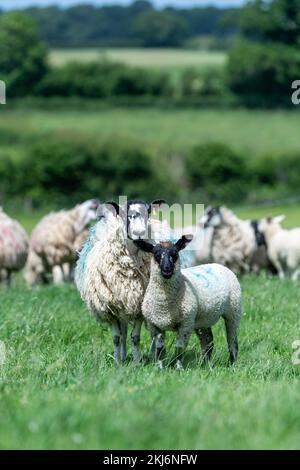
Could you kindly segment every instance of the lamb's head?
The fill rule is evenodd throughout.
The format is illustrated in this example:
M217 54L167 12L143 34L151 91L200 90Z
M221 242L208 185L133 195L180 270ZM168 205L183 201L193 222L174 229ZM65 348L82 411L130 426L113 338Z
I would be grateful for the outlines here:
M222 208L217 206L218 207L208 207L205 211L204 215L201 220L201 224L205 227L203 228L213 227L215 228L220 226L223 222Z
M266 238L270 238L271 237L281 230L282 230L282 228L281 224L285 218L284 214L279 216L273 217L268 217L263 219L259 222L258 227L259 231L263 233L266 237Z
M96 220L97 216L97 210L100 203L97 199L92 199L86 201L79 205L75 207L76 215L75 225L74 223L76 233L78 234L82 232L82 230L86 229L93 220Z
M141 200L132 200L127 202L126 206L120 206L114 202L110 202L106 204L109 205L114 209L116 215L120 217L123 221L126 228L127 237L131 240L148 239L148 230L149 226L148 222L150 214L154 211L158 209L160 205L164 204L166 202L163 200L156 200L149 204Z
M193 237L192 235L183 235L176 243L168 242L162 242L154 245L144 240L136 240L134 243L142 250L148 253L152 253L156 265L160 270L161 274L165 279L169 279L172 277L176 270L180 269L179 260L179 252L182 250L192 241Z

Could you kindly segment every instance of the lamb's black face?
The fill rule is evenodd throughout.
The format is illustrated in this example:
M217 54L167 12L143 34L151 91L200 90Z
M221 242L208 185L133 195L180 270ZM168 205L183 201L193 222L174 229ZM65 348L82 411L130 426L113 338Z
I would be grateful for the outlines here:
M179 254L178 250L175 245L171 244L167 246L163 244L159 244L154 247L153 252L154 258L160 267L161 273L165 279L169 279L173 276L178 258Z

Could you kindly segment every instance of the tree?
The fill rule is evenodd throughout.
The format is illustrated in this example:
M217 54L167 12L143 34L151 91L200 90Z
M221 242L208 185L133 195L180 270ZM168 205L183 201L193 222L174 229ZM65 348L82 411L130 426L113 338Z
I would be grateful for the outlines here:
M36 86L44 76L47 70L46 55L47 52L45 47L40 41L38 37L36 25L32 18L18 12L11 12L0 16L0 65L1 79L6 82L7 90L9 96L23 96L27 94L34 93Z
M230 89L237 95L244 104L254 106L266 106L270 107L291 105L291 83L300 76L300 54L299 50L300 40L300 0L253 0L244 10L241 16L241 30L244 40L238 43L230 52L227 70Z
M170 11L159 11L149 10L141 13L134 19L132 26L132 35L139 40L141 46L148 47L175 47L180 46L188 34L187 27L187 22Z

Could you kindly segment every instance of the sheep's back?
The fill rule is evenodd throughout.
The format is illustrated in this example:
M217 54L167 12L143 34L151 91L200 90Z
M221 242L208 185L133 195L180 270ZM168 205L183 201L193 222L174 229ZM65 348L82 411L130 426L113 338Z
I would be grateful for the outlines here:
M1 213L0 222L0 267L8 270L17 271L22 269L26 262L28 254L29 242L28 236L22 226L16 221L10 218L3 213Z

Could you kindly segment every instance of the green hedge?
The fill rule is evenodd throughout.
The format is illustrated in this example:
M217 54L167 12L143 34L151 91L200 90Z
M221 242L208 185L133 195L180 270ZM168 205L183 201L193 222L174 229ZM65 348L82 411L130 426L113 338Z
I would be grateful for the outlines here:
M269 155L252 158L221 143L205 143L189 150L186 156L177 161L175 157L152 154L139 143L125 140L95 142L70 134L45 136L33 142L28 141L25 155L21 158L12 160L7 154L0 157L0 204L15 201L31 203L36 207L69 205L91 197L97 197L103 200L114 198L120 195L149 199L162 196L169 201L234 204L244 202L257 202L298 195L300 182L300 153Z

